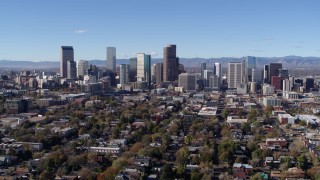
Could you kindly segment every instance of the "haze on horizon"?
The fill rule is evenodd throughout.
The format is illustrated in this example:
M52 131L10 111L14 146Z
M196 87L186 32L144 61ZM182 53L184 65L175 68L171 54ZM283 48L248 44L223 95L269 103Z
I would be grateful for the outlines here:
M88 1L70 0L42 1L38 0L28 1L11 0L11 1L0 1L0 21L1 25L0 34L0 59L15 60L50 61L59 61L59 48L63 45L70 45L74 47L75 53L75 60L84 59L106 59L106 46L113 46L117 48L117 58L124 59L131 57L140 52L151 54L156 58L162 58L163 47L168 44L173 43L177 45L177 56L186 58L201 57L205 58L222 57L240 57L249 55L261 57L278 57L290 55L307 56L320 56L320 26L318 22L320 18L320 1L314 0L307 1L289 0L281 0L258 1L252 0L236 1L228 0L224 1L212 0L195 1L187 0L180 0L172 1L168 0L156 1L141 0L133 1L118 0L114 1L102 1L96 0Z

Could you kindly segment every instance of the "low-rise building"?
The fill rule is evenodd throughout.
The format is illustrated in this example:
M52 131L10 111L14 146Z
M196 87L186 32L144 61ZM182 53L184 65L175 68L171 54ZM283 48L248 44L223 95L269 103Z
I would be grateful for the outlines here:
M289 114L278 114L278 119L280 124L294 124L295 120L296 119Z
M265 107L270 106L281 106L281 101L282 103L281 99L276 98L278 97L269 96L267 97L263 97L263 104Z
M110 154L118 156L122 153L120 152L122 152L120 147L88 147L88 151L91 152L101 153Z

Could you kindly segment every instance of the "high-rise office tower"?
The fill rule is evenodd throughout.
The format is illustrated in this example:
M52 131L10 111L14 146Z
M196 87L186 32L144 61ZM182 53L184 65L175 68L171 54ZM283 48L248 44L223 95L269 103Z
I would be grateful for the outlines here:
M156 69L156 64L153 64L151 67L151 82L154 83L155 83L156 79L156 77L155 76L157 75L155 75L156 71L155 67Z
M264 83L270 83L269 74L269 65L264 65L263 79Z
M269 70L269 78L271 81L272 76L279 76L279 69L282 69L282 63L270 63Z
M178 85L179 87L183 87L185 89L183 90L190 91L196 91L197 89L196 76L195 74L183 73L179 75Z
M215 90L219 90L220 88L220 84L219 77L216 75L212 75L211 77L210 75L209 82L209 87L215 89Z
M271 85L275 87L275 90L282 90L282 87L283 83L282 82L283 80L284 79L278 76L272 76L271 81Z
M211 76L213 76L214 75L213 70L204 70L203 73L204 87L210 87L209 83L210 81Z
M295 80L294 76L289 76L290 87L290 91L292 91L294 88Z
M157 85L161 85L161 84L163 81L163 63L157 63L155 66L155 81Z
M130 77L129 77L131 82L136 82L137 80L137 58L130 58Z
M252 56L248 56L245 58L244 67L244 81L245 83L253 81L252 80L252 69L255 69L256 67L256 58Z
M148 82L148 85L152 84L151 83L151 55L147 55L143 53L139 53L138 55L137 53L137 81L141 82L144 81Z
M96 80L100 79L100 75L101 76L99 72L99 68L95 65L90 64L88 69L87 70L87 74L90 76L95 76Z
M130 65L125 64L121 64L120 67L120 84L122 88L125 84L128 84L129 80L129 73Z
M305 84L305 89L308 93L311 89L312 88L314 88L314 78L310 77L308 77L307 79L306 77Z
M244 63L238 62L231 62L229 63L228 64L228 75L227 80L228 84L228 88L237 88L237 85L241 84L242 78L243 78L243 74L242 65Z
M76 79L77 71L76 66L76 62L74 61L67 61L67 78L70 79Z
M204 79L204 70L208 69L206 68L206 64L207 63L203 62L201 64L201 79Z
M261 83L262 81L262 72L261 74L262 70L262 69L257 68L253 68L252 71L252 78L251 82Z
M281 82L283 83L282 88L283 88L282 91L285 92L291 91L290 80L289 79L285 79Z
M222 71L221 64L219 63L214 63L214 73L218 78L219 88L220 86L220 85L222 82Z
M89 62L85 60L78 60L77 63L77 74L78 78L80 76L84 77L82 76L86 75L87 71L89 67Z
M60 76L63 78L67 78L68 74L67 62L70 61L74 61L74 51L72 46L61 46L60 53Z
M279 75L278 76L284 79L288 79L289 77L289 73L288 69L279 69Z
M114 47L107 47L107 70L112 70L110 71L116 72L116 48Z
M176 45L169 45L165 47L164 46L163 64L163 80L165 81L169 81L169 82L178 80L179 68L179 58L176 57Z

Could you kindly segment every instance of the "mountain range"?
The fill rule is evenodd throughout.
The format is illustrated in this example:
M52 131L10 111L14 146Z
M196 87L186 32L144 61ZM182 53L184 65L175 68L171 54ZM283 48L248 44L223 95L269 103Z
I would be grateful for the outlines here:
M262 67L263 65L275 62L282 63L284 68L315 68L320 66L320 57L312 57L290 56L286 56L284 57L256 57L257 67ZM54 69L59 68L60 62L58 61L41 61L37 62L33 61L26 61L4 60L0 60L0 69ZM223 67L226 67L228 62L240 62L245 58L222 57L220 58L180 58L180 63L187 67L200 67L200 62L206 62L208 67L213 66L214 63L217 62L221 63ZM99 67L106 67L106 60L89 60L89 63L95 65ZM129 64L129 59L117 59L117 64ZM164 61L161 57L152 59L152 64L158 63Z

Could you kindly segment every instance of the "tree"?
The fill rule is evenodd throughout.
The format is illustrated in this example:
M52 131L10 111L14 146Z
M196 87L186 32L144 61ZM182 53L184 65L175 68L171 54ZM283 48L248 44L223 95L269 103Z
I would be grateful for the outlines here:
M252 158L261 159L263 158L262 154L262 150L261 149L257 149L253 151L252 154Z
M318 180L320 179L320 171L319 169L315 176L315 179Z
M189 155L189 152L187 148L185 147L183 147L179 149L176 154L176 163L179 165L183 165L184 167L187 163Z
M188 162L189 152L187 148L185 147L183 147L179 149L176 154L176 161L178 168L177 170L178 174L183 174L185 172L185 168Z
M221 133L222 137L226 137L225 138L230 136L230 128L227 126L223 126L221 130Z
M308 166L308 160L306 156L307 155L302 154L304 155L300 155L297 159L297 167L305 171L307 170Z
M250 177L250 180L262 180L261 174L260 173L256 173L254 176Z
M224 109L221 114L222 117L226 120L229 114L229 111L226 109Z
M112 166L117 169L120 170L128 164L127 159L123 158L124 157L119 157L119 158L114 161L113 160Z
M165 164L161 170L160 180L169 180L174 179L173 173L174 174L172 170L172 166L169 164Z
M257 111L255 110L257 109L251 108L248 114L248 120L250 121L255 120L258 115Z
M249 122L246 122L242 124L241 127L241 128L245 134L249 134L251 130L251 127Z
M202 176L202 175L197 168L195 171L194 169L191 173L191 178L189 179L194 180L201 180Z
M199 153L200 153L200 158L201 162L212 162L214 157L214 148L210 148L206 145L207 146L203 146L203 149L202 147Z
M79 174L81 177L81 179L94 180L98 179L97 178L97 174L91 170L86 168L82 169L81 169L79 173Z
M50 171L46 171L46 170L42 172L39 177L39 180L43 180L54 179L54 174L49 172Z
M302 126L306 126L307 125L306 121L299 121L299 125Z
M130 149L130 152L134 153L138 153L140 149L142 149L144 147L142 143L140 142L135 143Z
M239 144L237 144L233 141L229 139L224 139L218 147L219 155L219 160L223 162L227 162L230 166L232 164L233 158L233 152L237 150L239 148Z
M110 166L112 167L107 168L107 170L102 173L98 178L100 180L100 179L103 180L114 180L115 176L118 174L119 170L114 167Z

